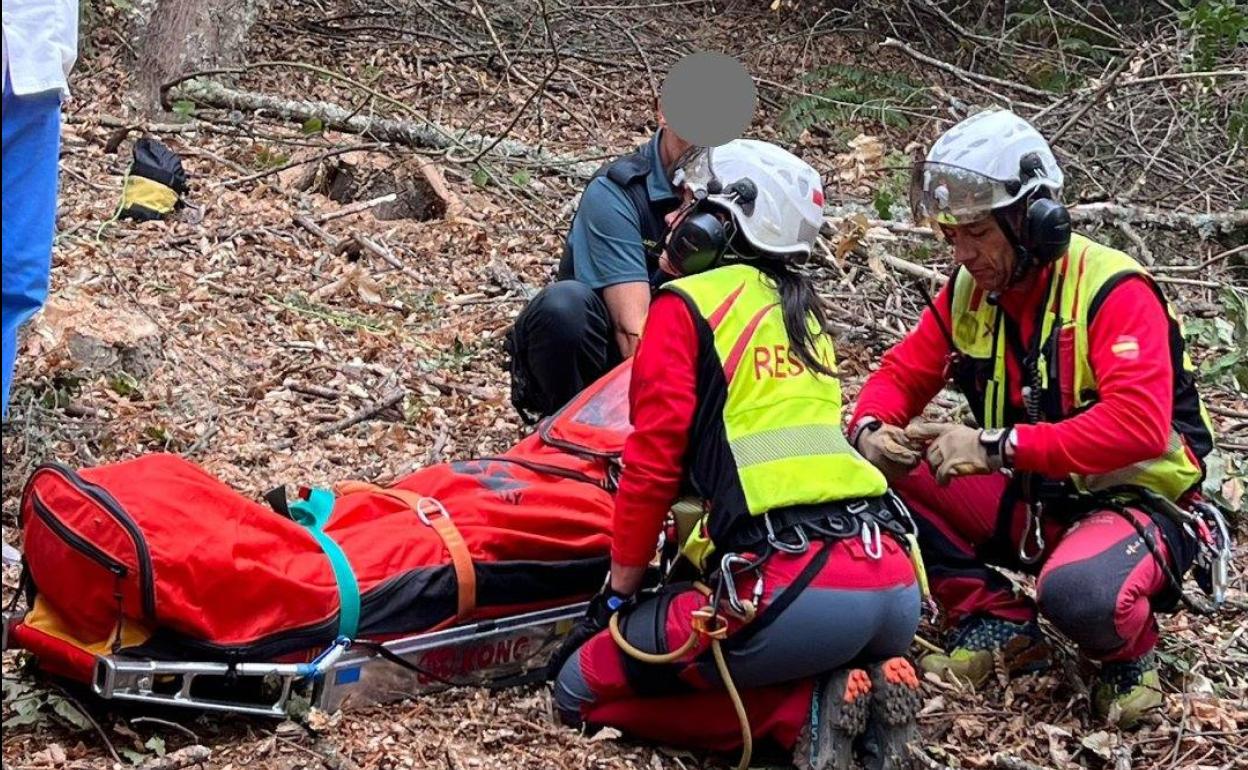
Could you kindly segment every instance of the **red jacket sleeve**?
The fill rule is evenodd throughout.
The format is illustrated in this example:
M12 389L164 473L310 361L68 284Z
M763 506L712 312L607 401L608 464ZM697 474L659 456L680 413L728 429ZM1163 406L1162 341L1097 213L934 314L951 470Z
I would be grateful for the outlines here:
M1166 450L1171 429L1173 375L1167 311L1143 277L1130 279L1113 288L1098 311L1089 330L1089 360L1097 378L1099 400L1084 412L1059 422L1017 426L1014 467L1059 477L1072 473L1103 473L1159 456Z
M697 400L696 387L697 335L690 311L678 294L662 293L651 305L638 349L633 359L630 389L630 405L633 430L626 442L623 453L623 469L616 498L613 525L612 560L626 566L645 566L653 558L659 533L670 506L678 496L684 471L683 463Z
M918 325L903 339L884 354L879 369L870 375L859 394L850 427L851 431L861 418L872 415L888 424L903 426L921 413L928 403L945 386L944 373L950 346L930 307L922 312ZM950 329L949 294L952 280L938 293L933 302L946 329Z

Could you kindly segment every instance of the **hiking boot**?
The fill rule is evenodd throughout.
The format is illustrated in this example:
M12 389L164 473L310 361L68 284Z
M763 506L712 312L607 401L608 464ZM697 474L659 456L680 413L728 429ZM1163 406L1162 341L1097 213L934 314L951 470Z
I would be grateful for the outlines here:
M854 742L865 729L871 704L872 680L864 669L840 669L819 679L815 687L807 720L800 731L794 751L793 762L799 770L848 770L852 767Z
M1123 728L1135 727L1147 712L1162 705L1164 699L1160 686L1159 674L1152 653L1138 659L1126 661L1107 662L1102 664L1093 693L1093 705L1097 715Z
M988 616L972 616L961 623L950 639L951 651L947 654L929 654L921 659L920 666L926 672L934 673L943 678L948 670L978 687L985 684L994 671L994 651L1001 650L1004 655L1006 670L1011 674L1031 673L1048 667L1050 651L1036 622L1016 623Z
M869 718L861 746L864 766L868 770L907 770L915 766L911 748L918 737L916 717L920 708L919 679L914 667L905 657L894 657L871 667L871 705Z

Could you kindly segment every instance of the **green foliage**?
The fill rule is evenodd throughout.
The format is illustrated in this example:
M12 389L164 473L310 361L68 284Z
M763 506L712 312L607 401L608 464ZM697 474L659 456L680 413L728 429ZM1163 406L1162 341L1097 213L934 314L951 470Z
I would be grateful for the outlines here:
M1024 0L1006 17L1007 41L1012 38L1049 48L1056 54L1050 60L1065 65L1067 57L1084 59L1102 67L1110 63L1115 54L1110 50L1121 43L1105 32L1098 30L1095 21L1086 18L1086 14L1071 10L1067 4L1065 13L1056 14L1044 0ZM1027 70L1025 79L1033 86L1058 93L1062 93L1082 86L1082 75L1055 64L1033 65Z
M1224 386L1248 394L1248 294L1229 286L1223 289L1221 299L1225 312L1225 316L1190 320L1184 323L1184 337L1198 349L1192 352L1208 354L1199 369L1200 378L1211 384Z
M483 188L489 184L490 178L489 174L484 169L479 167L472 174L471 180L475 186Z
M1242 145L1248 145L1248 97L1241 100L1238 104L1231 108L1228 120L1228 131L1232 142Z
M780 118L781 129L792 138L818 124L830 124L834 126L851 121L873 122L887 127L902 128L908 127L910 122L906 115L897 109L922 94L922 87L904 75L868 70L849 65L836 64L824 67L803 76L802 81L811 89L811 95L799 97L787 105Z
M79 731L92 730L92 724L85 714L72 702L63 696L50 690L41 689L29 683L14 679L3 680L3 696L7 709L14 714L3 722L3 728L8 729L23 725L44 724L51 720L58 721L68 728Z
M302 125L302 132L306 135L311 135L320 133L324 131L324 123L322 119L317 117L311 117L304 121Z
M1192 35L1192 57L1189 67L1190 71L1207 70L1217 66L1220 61L1238 46L1248 46L1248 4L1241 0L1179 0L1184 9L1179 12L1180 21Z
M522 169L513 174L510 178L513 184L522 187L527 186L531 180L531 175L529 171Z
M906 205L910 180L909 169L909 158L900 150L892 150L885 157L885 167L889 171L874 191L872 203L880 219L888 220L893 218L893 207L898 204Z
M119 395L132 400L142 400L142 394L138 380L127 372L121 371L109 378L109 388Z
M194 116L196 111L196 107L193 101L183 99L173 103L172 107L172 111L176 114L184 118L189 118Z
M253 165L257 167L257 170L270 170L281 166L289 162L289 155L272 150L265 146L261 146L254 152L254 161Z
M41 405L49 409L58 409L74 401L83 389L84 381L82 377L69 373L63 373L54 376L48 388L44 390L40 398Z

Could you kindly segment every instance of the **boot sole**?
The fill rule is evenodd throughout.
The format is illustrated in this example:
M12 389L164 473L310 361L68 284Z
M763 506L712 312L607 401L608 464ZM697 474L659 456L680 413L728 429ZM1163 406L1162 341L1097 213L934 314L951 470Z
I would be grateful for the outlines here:
M871 666L872 692L869 729L873 738L875 753L866 758L865 766L870 770L908 770L916 766L912 753L912 745L918 737L916 717L920 707L920 681L914 668L906 658L896 657Z
M836 671L830 678L820 684L814 698L808 720L800 732L794 754L794 761L798 770L849 770L853 765L853 743L866 728L870 714L872 681L868 673L860 668ZM812 734L816 737L812 746Z

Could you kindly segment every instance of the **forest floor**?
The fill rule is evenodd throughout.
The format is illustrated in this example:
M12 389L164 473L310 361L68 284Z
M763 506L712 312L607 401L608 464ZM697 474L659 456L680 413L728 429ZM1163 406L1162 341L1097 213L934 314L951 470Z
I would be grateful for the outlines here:
M80 468L162 450L182 454L252 498L279 483L324 485L342 477L387 482L432 462L498 452L526 434L509 403L501 338L531 290L549 281L582 179L521 161L497 161L488 175L472 164L280 117L175 104L173 113L146 124L126 95L131 78L124 5L99 3L66 104L52 305L25 337L3 447L3 538L20 548L16 509L23 482L37 463L54 459ZM552 8L547 20L565 48L554 75L544 79L550 56L495 55L495 33L517 52L541 45L542 24L525 30L499 17L496 31L453 3L441 3L408 35L395 14L345 0L305 3L274 1L251 35L250 61L272 63L249 70L238 88L290 99L317 99L409 120L419 114L446 128L499 134L558 155L594 161L629 150L654 130L653 94L669 64L685 50L718 49L738 56L761 84L759 114L750 134L789 145L824 173L831 207L860 202L883 213L905 197L892 164L915 142L928 143L950 120L943 108L902 105L909 119L882 121L861 107L832 124L802 119L792 104L810 88L801 73L829 67L921 81L933 73L895 49L875 49L882 33L858 25L835 30L818 13L768 12L763 3L661 3L651 7ZM491 692L463 688L378 709L314 716L310 730L260 719L112 709L23 672L21 654L6 651L3 756L5 767L167 766L195 743L211 748L207 766L225 768L695 768L734 762L554 726L544 688ZM1088 713L1088 669L1062 647L1062 663L1049 673L994 683L980 692L944 682L925 682L922 740L930 764L953 767L1248 767L1248 559L1240 552L1227 609L1212 618L1181 612L1161 618L1165 707L1138 731L1099 726ZM916 317L920 301L880 254L948 272L949 258L935 245L901 239L890 245L857 248L847 245L821 272L835 321L847 403L886 346ZM1242 259L1184 272L1236 247L1236 242L1144 227L1095 231L1132 251L1130 232L1143 232L1177 279L1165 287L1212 347L1192 349L1198 365L1236 348L1235 314L1219 284L1243 278ZM191 179L190 208L169 221L138 224L115 216L136 130L141 123L180 154ZM1227 501L1241 507L1248 456L1248 403L1242 391L1213 376L1202 387L1225 445L1213 481ZM381 207L336 217L346 206L323 193L345 188L352 201L375 199L396 169L400 179L431 161L454 203L447 212L427 197L380 220ZM67 351L66 337L77 331L125 353L134 364L90 368ZM313 434L398 388L404 399L356 424L320 437ZM302 217L355 248L341 250L296 221ZM298 62L351 77L353 84L280 62ZM358 85L411 106L399 113ZM6 602L17 584L17 568L4 572ZM959 79L940 74L950 94L964 94ZM356 145L352 153L281 168Z

